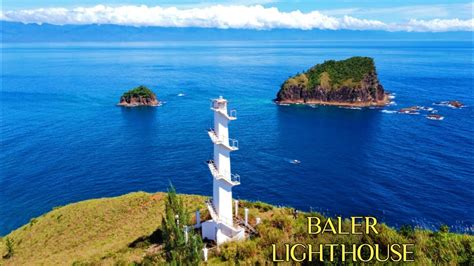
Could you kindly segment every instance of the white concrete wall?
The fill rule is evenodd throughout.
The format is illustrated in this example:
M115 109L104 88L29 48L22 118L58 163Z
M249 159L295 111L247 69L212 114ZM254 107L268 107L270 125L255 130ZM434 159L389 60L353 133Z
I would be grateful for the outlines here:
M221 114L217 112L215 112L214 117L214 129L219 139L223 141L226 144L228 144L229 133L228 126L228 122L229 122L226 117L225 117Z
M208 220L210 221L203 222L202 225L202 237L203 239L206 238L210 240L213 240L217 242L216 240L216 236L217 226L216 222L212 220Z
M216 241L217 245L223 244L224 243L230 240L230 238L221 230L217 230L216 237Z
M216 211L219 216L226 224L231 225L233 224L233 205L231 185L226 182L227 181L221 180L217 180L214 182L218 182L214 186L214 192L217 193L213 195L214 204Z
M214 145L214 161L218 170L220 174L222 174L225 178L230 179L231 168L230 157L230 151L220 145Z

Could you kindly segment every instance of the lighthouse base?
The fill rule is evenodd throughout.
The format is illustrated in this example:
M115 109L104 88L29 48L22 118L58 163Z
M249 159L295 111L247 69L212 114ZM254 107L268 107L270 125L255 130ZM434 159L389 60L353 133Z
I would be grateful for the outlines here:
M213 220L209 220L202 223L202 238L215 241L219 245L226 242L245 239L245 229L240 227L235 227L228 225L224 223Z

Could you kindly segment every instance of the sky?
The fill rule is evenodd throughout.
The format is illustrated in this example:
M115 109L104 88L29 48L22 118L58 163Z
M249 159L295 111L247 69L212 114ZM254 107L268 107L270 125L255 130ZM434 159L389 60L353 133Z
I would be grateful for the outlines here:
M256 29L261 30L281 28L304 29L333 29L404 31L426 31L430 32L447 31L473 31L474 27L473 10L474 2L455 0L448 1L438 0L425 1L419 0L318 0L208 0L199 2L187 0L121 0L117 1L105 0L82 0L78 1L58 0L2 0L1 20L29 23L48 23L60 25L69 24L109 24L141 26L191 27L232 28Z

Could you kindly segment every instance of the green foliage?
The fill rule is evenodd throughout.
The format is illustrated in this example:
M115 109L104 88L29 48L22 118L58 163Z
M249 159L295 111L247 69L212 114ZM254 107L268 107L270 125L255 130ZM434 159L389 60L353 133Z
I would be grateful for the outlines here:
M402 235L406 237L412 237L414 235L415 231L413 227L414 226L408 225L404 225L400 227L399 232Z
M184 240L183 226L177 226L175 218L177 212L180 216L180 225L189 224L189 219L186 210L205 209L205 197L193 195L176 195L174 188L170 188L169 194L160 193L152 194L140 192L119 197L90 200L65 206L37 218L37 223L32 226L26 225L0 239L0 261L0 265L60 265L65 264L84 265L195 265L201 262L202 240L190 229L188 244ZM272 259L272 244L276 244L276 255L280 258L285 256L284 244L302 243L316 245L329 243L350 245L368 243L383 246L396 243L414 244L415 265L474 265L474 235L451 233L444 229L436 232L405 226L396 231L384 224L377 224L379 234L357 235L336 235L329 233L309 235L307 231L307 216L318 217L324 225L327 218L321 214L300 212L295 220L292 208L280 208L259 202L242 201L239 215L243 216L243 207L249 208L249 221L253 226L256 217L261 217L261 223L255 227L259 233L244 241L227 243L216 249L210 250L209 265L263 265ZM346 232L351 229L350 220L344 219L341 229ZM340 257L340 251L337 251L336 257ZM166 230L168 237L163 236Z
M253 207L263 211L268 211L273 209L273 206L267 203L261 202L262 201L257 201L253 203Z
M139 97L139 96L147 98L154 98L155 96L155 94L148 88L145 86L141 85L124 93L122 96L123 97L128 100L129 99L135 97Z
M11 258L14 254L14 241L8 237L7 237L5 241L6 250L6 254L2 257L5 259Z
M31 218L33 219L30 219L29 225L32 226L37 222L37 219L35 218Z
M173 186L171 185L167 195L165 206L165 213L162 222L162 232L164 243L164 255L167 262L180 265L184 263L194 265L200 264L201 256L201 251L203 246L202 239L191 230L188 230L188 240L186 244L184 226L189 224L189 215L184 206L183 202L177 194Z
M293 77L291 77L285 82L283 86L285 87L294 86L300 86L304 88L307 88L308 86L308 80L307 76L304 73L302 74L299 73Z
M224 244L222 247L220 254L221 259L225 261L232 261L238 265L240 261L247 262L254 262L258 254L259 249L257 246L256 242L252 241L237 241Z
M473 265L474 260L473 257L474 242L473 238L465 235L458 235L452 234L445 232L439 232L435 233L428 239L426 248L430 251L427 254L431 261L437 265L453 263L451 264L460 264Z
M290 78L281 86L284 89L297 85L302 86L306 89L311 89L319 85L320 85L325 89L334 89L343 86L354 88L359 86L365 75L372 72L375 72L375 68L374 59L367 57L352 57L345 60L338 61L332 60L325 61L324 63L315 65L306 72Z
M439 229L439 232L442 233L449 233L449 226L447 225L441 225Z

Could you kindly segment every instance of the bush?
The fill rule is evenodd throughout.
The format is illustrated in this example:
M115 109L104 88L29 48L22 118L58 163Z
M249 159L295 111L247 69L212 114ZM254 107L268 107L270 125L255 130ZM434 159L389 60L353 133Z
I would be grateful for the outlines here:
M273 208L273 206L269 204L259 201L257 201L253 204L253 208L254 207L265 212L268 211L272 210Z
M164 216L162 220L162 234L164 242L164 248L166 260L167 262L181 264L185 263L189 265L197 265L201 260L201 251L203 247L203 243L201 237L197 235L191 230L188 231L188 241L185 240L184 226L189 224L189 215L184 206L183 202L177 194L173 186L171 185L166 199Z
M233 261L237 263L240 261L245 261L249 262L257 257L258 249L256 243L252 241L237 241L235 242L231 242L223 245L220 254L221 259L225 261Z
M155 94L148 88L145 86L141 85L137 87L126 92L121 96L128 100L131 98L136 97L137 97L154 98L155 96Z
M6 248L6 254L2 257L5 259L11 258L14 254L14 241L8 237L7 236L5 244Z
M403 225L403 227L402 225L398 231L400 234L406 237L413 237L415 231L414 230L413 226L409 225Z
M449 226L445 225L441 225L439 229L439 232L442 233L449 233Z

